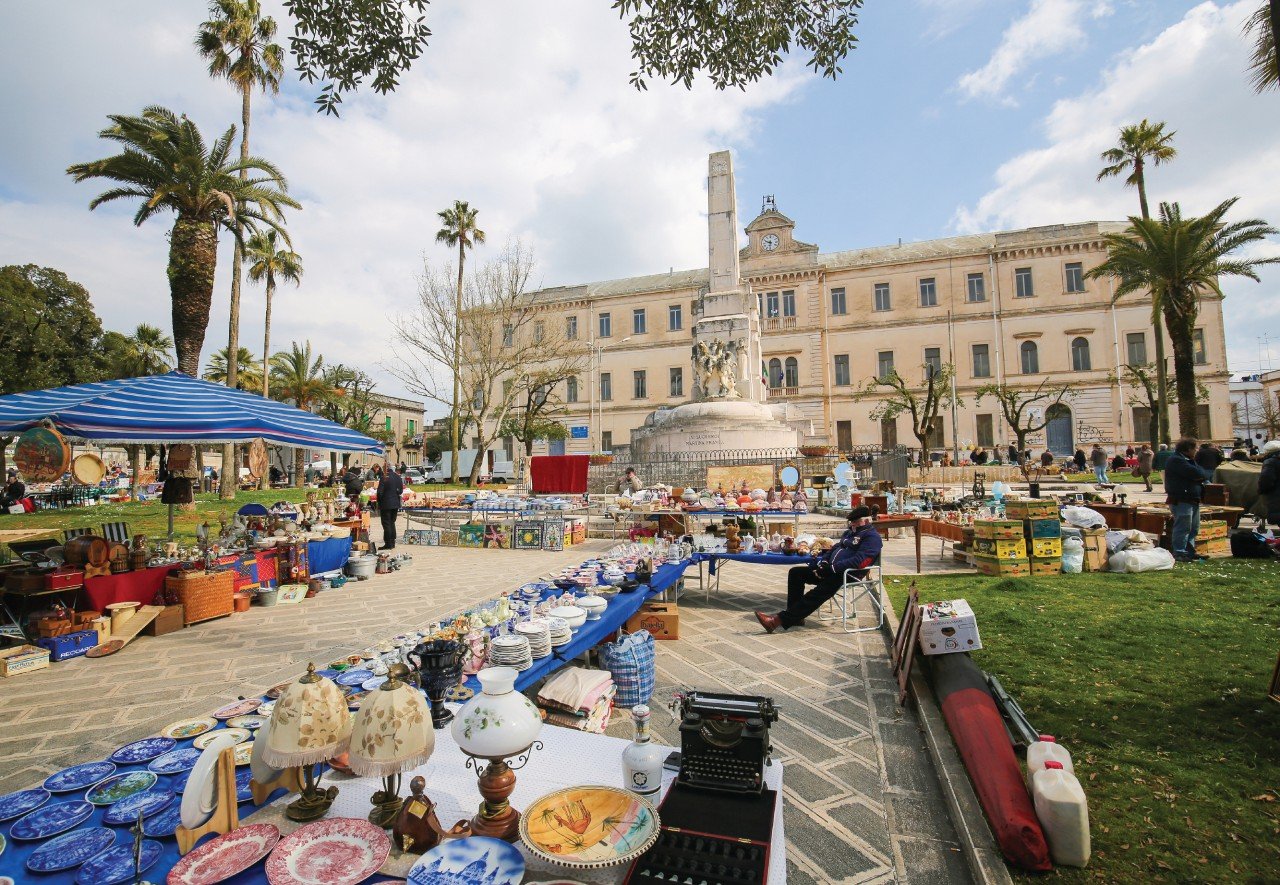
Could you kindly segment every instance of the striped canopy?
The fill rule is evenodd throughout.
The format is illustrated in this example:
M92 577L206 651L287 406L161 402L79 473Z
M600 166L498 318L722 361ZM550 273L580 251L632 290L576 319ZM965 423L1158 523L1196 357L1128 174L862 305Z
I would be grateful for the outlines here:
M48 417L65 437L101 443L215 443L248 442L261 437L269 444L325 450L382 453L380 442L312 413L276 401L173 371L167 374L85 384L0 396L0 435L18 435Z

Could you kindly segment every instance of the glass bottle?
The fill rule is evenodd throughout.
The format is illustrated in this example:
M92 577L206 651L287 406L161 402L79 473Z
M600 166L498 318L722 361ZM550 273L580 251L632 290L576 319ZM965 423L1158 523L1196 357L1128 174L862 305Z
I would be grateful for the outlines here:
M656 795L661 788L663 777L663 763L668 749L652 743L650 736L650 708L645 705L637 705L631 710L635 731L635 740L625 748L622 754L624 785L628 790L643 795Z

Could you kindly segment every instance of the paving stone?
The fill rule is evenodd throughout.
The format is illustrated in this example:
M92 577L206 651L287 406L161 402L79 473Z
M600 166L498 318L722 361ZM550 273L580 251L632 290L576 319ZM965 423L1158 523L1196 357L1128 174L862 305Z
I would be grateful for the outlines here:
M796 793L807 802L816 805L843 792L841 786L800 764L788 764L784 772L784 784L786 788Z
M932 798L920 798L889 793L885 796L889 814L888 821L890 831L896 835L921 836L932 839L958 843L958 838L945 806Z
M789 856L786 867L788 885L819 885L819 881L793 862Z
M784 806L784 825L788 843L800 849L813 864L821 869L824 882L838 882L843 879L858 876L881 869L883 865L850 844L834 836L829 825L810 816L805 809L789 804Z
M889 833L886 828L886 815L882 806L869 804L865 802L848 802L827 807L825 813L852 834L864 840L887 858L892 857L892 844Z
M909 885L948 885L973 882L963 854L956 844L922 839L895 837L894 843L905 872L902 880Z
M868 764L858 761L846 761L828 768L823 771L843 784L849 789L855 791L865 797L880 796L884 786L879 765L874 763Z

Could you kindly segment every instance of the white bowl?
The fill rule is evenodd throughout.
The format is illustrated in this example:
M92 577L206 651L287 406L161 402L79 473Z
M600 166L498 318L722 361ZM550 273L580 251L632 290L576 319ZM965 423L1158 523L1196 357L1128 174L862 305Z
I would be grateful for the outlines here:
M576 630L587 620L587 611L576 605L559 606L552 609L548 614L553 617L557 617L563 619L569 626L571 630Z

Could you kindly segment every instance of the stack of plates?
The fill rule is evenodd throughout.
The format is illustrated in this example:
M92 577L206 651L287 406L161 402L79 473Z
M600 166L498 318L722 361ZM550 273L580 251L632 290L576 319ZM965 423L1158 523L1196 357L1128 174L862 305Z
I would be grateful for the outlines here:
M551 647L558 647L568 644L572 638L572 632L567 621L565 619L557 617L548 617L546 620L548 627Z
M489 661L492 665L512 667L517 670L524 670L530 668L532 661L531 648L528 640L525 636L518 634L512 635L508 634L499 636L493 639L490 646Z
M526 638L532 659L539 659L551 655L551 642L548 622L543 619L533 619L528 621L517 624L515 628L518 634Z

